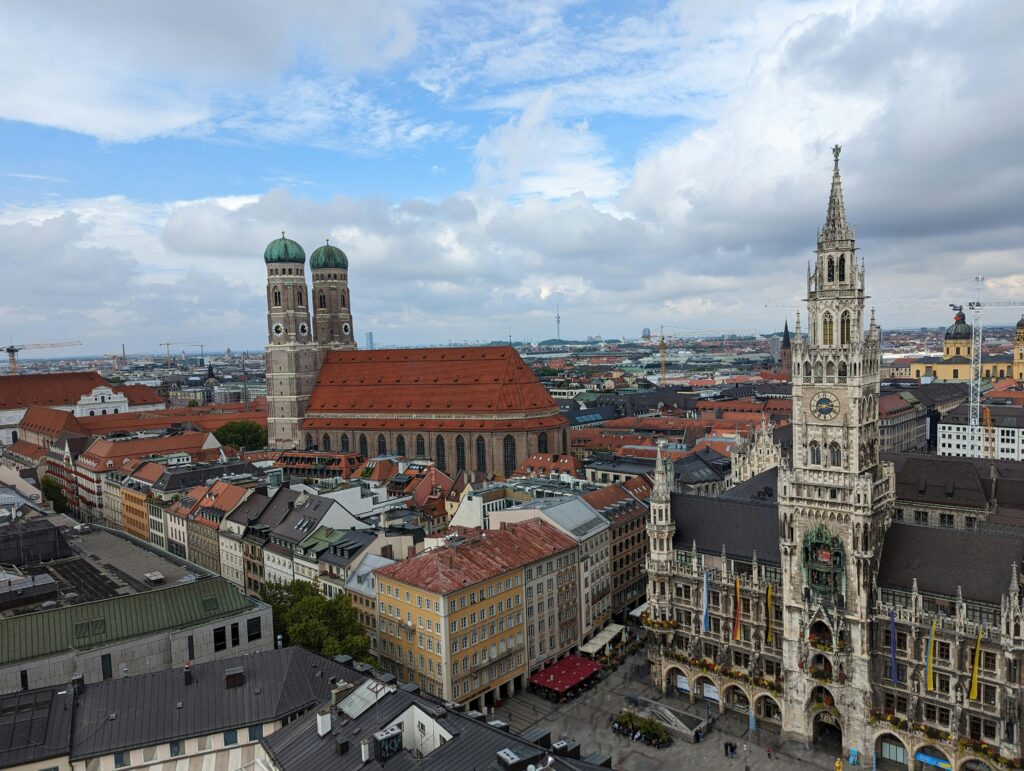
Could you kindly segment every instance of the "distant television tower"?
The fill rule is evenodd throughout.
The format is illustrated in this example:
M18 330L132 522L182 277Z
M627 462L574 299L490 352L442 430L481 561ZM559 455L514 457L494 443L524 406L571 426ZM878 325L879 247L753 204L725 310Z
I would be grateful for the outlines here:
M561 340L560 325L561 319L559 307L556 303L556 337L559 341Z

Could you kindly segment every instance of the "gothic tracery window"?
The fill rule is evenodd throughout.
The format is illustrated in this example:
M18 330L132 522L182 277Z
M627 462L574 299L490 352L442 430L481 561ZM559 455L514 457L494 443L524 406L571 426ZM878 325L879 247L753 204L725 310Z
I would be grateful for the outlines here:
M838 281L845 281L845 255L841 255L839 259L838 268Z
M443 471L446 470L447 466L445 454L445 443L443 437L439 436L436 439L436 451L434 460L437 468Z
M368 442L365 434L360 434L358 442L358 446L359 454L364 458L368 457Z
M455 443L456 457L456 462L455 471L463 471L466 467L466 462L465 441L462 436L458 436Z
M505 477L511 477L516 467L516 443L514 438L510 435L506 435L503 441L504 469L503 467Z
M842 452L840 446L837 442L832 442L829 446L829 465L834 466L842 466Z
M386 439L383 434L379 434L377 442L377 450L379 455L387 455L387 446Z
M546 432L541 432L538 436L538 453L548 453L548 436Z
M830 282L834 280L835 268L834 262L833 258L829 257L827 264L827 280Z
M851 336L851 320L849 311L843 311L840 322L840 343L847 346L850 342Z
M320 292L318 298L318 306L321 310L326 308L326 295L322 292Z
M420 458L424 458L426 456L425 445L425 441L423 435L417 435L415 442L416 457Z
M811 441L808 447L808 463L811 465L821 465L821 453L820 446L817 441Z
M832 345L834 337L834 324L832 315L829 313L824 313L822 321L822 345Z
M281 293L279 288L275 287L273 290L273 306L281 306Z
M406 456L406 445L405 436L399 435L396 440L396 454L400 456Z
M476 442L476 470L482 473L486 473L486 443L483 436L478 436Z
M330 436L325 433L322 438L321 449L324 451L331 451L331 443Z

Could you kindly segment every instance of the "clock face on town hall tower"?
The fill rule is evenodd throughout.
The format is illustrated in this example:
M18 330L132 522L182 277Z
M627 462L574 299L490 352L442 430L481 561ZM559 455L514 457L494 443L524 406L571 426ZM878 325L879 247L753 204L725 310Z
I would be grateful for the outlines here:
M812 397L810 408L813 416L821 420L830 420L838 415L839 409L839 402L836 396L827 392L819 392Z

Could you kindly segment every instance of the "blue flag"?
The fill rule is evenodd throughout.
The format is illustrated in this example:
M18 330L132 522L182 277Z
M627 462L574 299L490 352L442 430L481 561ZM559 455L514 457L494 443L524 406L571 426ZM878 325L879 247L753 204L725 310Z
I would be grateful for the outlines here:
M704 570L703 601L703 631L710 631L711 626L710 622L709 593L709 576L708 571Z
M751 734L756 732L756 719L753 707L751 706L748 712L748 728Z

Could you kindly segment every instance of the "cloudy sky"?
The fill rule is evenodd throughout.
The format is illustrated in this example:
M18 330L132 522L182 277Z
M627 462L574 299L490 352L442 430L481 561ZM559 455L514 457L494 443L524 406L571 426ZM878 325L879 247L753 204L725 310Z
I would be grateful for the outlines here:
M941 302L970 299L972 275L984 274L989 299L1024 299L1024 3L995 0L680 2L459 1L275 2L180 0L174 3L55 0L0 5L0 239L6 288L0 302L0 339L17 342L81 339L87 352L154 351L166 339L251 349L265 343L263 248L283 229L310 252L328 236L348 253L357 340L369 329L385 345L554 337L555 306L561 306L563 336L637 336L644 325L680 334L778 329L796 307L827 199L833 143L841 143L846 205L868 267L869 291L878 298L938 298L935 307L881 307L877 313L883 326L938 325L950 316ZM991 310L992 323L1016 319L1019 309Z

